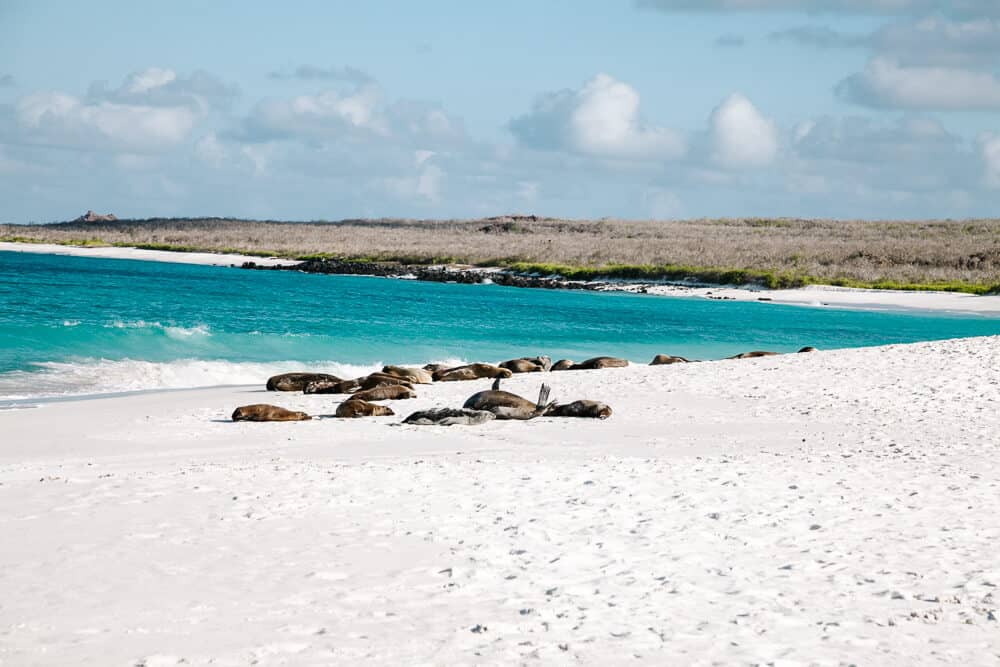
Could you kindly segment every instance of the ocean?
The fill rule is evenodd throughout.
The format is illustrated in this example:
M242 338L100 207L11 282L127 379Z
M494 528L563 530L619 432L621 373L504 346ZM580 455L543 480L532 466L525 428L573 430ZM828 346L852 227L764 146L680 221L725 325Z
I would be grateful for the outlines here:
M492 285L442 284L370 277L314 275L283 271L248 271L235 268L21 253L0 252L0 401L217 385L261 383L273 373L301 369L323 370L352 377L389 363L493 361L535 354L579 360L598 355L620 356L645 364L657 353L711 360L758 348L788 353L806 345L828 349L1000 334L1000 319L932 313L868 311L627 294L509 288Z

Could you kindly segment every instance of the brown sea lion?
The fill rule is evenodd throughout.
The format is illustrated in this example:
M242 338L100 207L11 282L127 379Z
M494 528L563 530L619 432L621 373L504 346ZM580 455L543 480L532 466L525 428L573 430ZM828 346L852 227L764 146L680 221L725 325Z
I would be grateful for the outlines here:
M735 355L727 358L728 359L740 359L755 358L769 356L774 356L780 354L776 352L766 351L752 351Z
M383 366L382 373L399 377L416 384L431 384L433 380L431 372L423 369L399 367L400 366Z
M412 384L406 379L391 375L380 373L373 373L369 375L358 379L357 381L361 389L365 390L385 386L400 385L412 389Z
M454 425L478 425L496 419L496 415L489 411L481 410L446 408L438 408L414 412L403 420L404 424L449 426Z
M422 368L425 370L432 373L432 374L437 371L445 370L449 368L447 365L438 363L433 363L431 364L427 364Z
M318 381L338 382L342 380L334 375L319 373L293 372L276 375L269 378L266 384L266 389L270 391L303 391L306 385L311 382Z
M571 360L566 359L562 359L553 364L550 371L558 371L571 370L575 366L575 362Z
M586 400L578 400L564 405L554 404L546 410L545 416L564 417L575 417L605 419L611 416L612 410L608 405L596 401Z
M601 356L586 360L578 364L574 364L571 370L584 370L610 368L626 367L630 364L627 360L623 359L605 356Z
M691 361L683 357L659 354L653 358L649 365L666 365L678 363L688 363Z
M496 378L490 390L478 392L467 399L463 406L467 409L488 411L493 413L497 419L505 419L526 420L541 416L552 405L547 403L550 391L549 385L542 384L537 402L535 403L514 394L499 389L501 378Z
M515 373L540 372L546 372L550 370L552 366L551 358L546 356L540 356L532 358L526 357L509 360L499 364L499 367L507 369Z
M391 416L395 414L389 407L383 406L352 398L340 404L335 411L335 416L339 418L356 418L368 416Z
M385 386L381 386L371 389L356 392L350 398L350 400L376 401L387 400L396 400L416 398L417 396L416 392L412 389L402 385L389 385Z
M812 346L805 346L798 350L798 354L799 353L818 352L818 349Z
M481 363L474 363L466 365L435 372L434 374L434 381L460 381L473 380L481 378L508 378L512 376L512 371L489 364Z
M309 420L312 418L308 414L298 411L292 411L281 407L265 404L253 404L236 408L232 415L232 421L239 421L267 422L272 421L296 421Z
M361 389L360 384L355 380L347 380L336 382L332 382L323 380L309 382L302 391L306 394L351 394Z

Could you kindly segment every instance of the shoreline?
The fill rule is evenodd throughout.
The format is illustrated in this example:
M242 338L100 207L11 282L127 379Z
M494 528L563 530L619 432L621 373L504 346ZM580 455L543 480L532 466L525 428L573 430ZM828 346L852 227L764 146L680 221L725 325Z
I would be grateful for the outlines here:
M444 282L480 283L487 280L499 284L522 287L554 289L568 289L724 300L745 301L812 307L825 307L862 310L922 311L1000 317L1000 295L975 295L955 292L867 289L817 285L788 289L773 289L743 286L689 285L656 281L572 281L549 277L517 274L498 268L456 268L439 265L423 267L386 267L375 264L337 263L335 271L323 270L321 260L312 272L339 275L360 275ZM121 247L86 247L28 243L0 242L0 251L87 257L238 267L249 269L309 271L309 263L279 258L264 258L246 255L202 252L180 252Z
M536 395L543 379L557 401L589 399L608 403L615 412L607 421L546 417L465 427L410 426L399 423L410 411L457 405L491 380L417 385L417 399L387 402L396 416L358 419L329 418L341 398L234 386L116 396L0 413L0 538L6 602L0 609L0 663L244 664L257 655L277 663L518 663L527 661L605 663L636 653L649 663L868 663L978 662L1000 654L993 506L1000 483L999 336L737 360L515 375L503 387L521 396ZM229 420L234 407L261 401L323 417L312 421L256 424Z

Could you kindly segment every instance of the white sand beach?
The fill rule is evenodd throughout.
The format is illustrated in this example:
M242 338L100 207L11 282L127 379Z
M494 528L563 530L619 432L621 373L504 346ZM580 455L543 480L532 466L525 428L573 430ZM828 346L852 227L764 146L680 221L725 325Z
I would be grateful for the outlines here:
M459 404L489 380L418 386L419 399L390 402L398 417L259 424L229 422L234 407L264 401L317 414L332 414L338 397L267 393L255 385L63 402L0 414L0 665L125 665L538 664L997 664L1000 660L1000 520L1000 336L742 360L514 376L504 387L533 399L544 379L556 400L597 399L615 408L608 421L551 418L450 428L398 425L412 409Z
M922 310L991 316L1000 316L1000 295L982 296L949 292L860 289L815 285L802 288L773 290L740 286L706 287L666 284L647 284L609 283L606 289L634 292L643 291L651 295L693 297L747 301L766 301L791 305L880 310ZM161 251L122 247L84 247L47 244L0 242L0 251L22 252L113 259L126 259L223 266L240 265L248 260L264 266L295 265L296 261L280 258L266 258L235 254ZM484 276L499 269L483 269Z

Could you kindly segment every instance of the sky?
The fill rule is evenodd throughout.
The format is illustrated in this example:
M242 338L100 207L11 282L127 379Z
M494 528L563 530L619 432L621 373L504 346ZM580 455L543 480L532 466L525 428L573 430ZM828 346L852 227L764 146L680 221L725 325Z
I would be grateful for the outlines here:
M995 217L1000 214L1000 3L995 0L511 0L489 3L464 0L287 2L104 1L100 3L0 0L0 221L22 223L72 219L88 209L125 217L221 216L293 220L369 217L460 218L518 213L580 218L667 219L736 216L891 219Z

